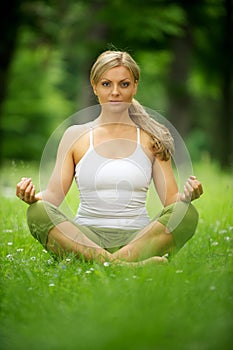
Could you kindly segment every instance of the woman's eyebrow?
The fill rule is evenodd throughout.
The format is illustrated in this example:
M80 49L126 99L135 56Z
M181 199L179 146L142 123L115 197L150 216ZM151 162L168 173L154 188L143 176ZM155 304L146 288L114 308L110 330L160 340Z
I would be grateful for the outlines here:
M120 82L122 82L126 80L130 80L131 79L127 77L120 80ZM102 79L100 80L111 81L110 79L106 78L102 77L104 78L100 78Z

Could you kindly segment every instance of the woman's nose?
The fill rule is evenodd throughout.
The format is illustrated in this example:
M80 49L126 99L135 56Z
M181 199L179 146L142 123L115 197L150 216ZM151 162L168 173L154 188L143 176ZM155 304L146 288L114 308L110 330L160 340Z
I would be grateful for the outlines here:
M119 95L118 86L117 85L113 85L112 94L113 95Z

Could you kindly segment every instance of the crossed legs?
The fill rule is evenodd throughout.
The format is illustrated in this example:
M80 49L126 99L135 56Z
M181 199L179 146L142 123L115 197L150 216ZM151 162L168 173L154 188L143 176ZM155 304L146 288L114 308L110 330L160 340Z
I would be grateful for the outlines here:
M163 224L163 220L154 221L137 234L133 240L114 253L111 253L87 237L75 224L70 221L55 207L47 203L47 208L44 202L40 201L30 206L28 210L28 224L32 235L36 238L50 251L58 255L62 255L68 252L74 253L78 258L82 257L88 261L93 260L101 262L108 261L120 263L119 262L130 264L151 262L165 262L164 254L175 252L194 234L198 218L197 212L193 206L188 207L187 213L178 228L170 233L166 225ZM180 245L176 242L179 235L185 237ZM184 204L180 203L179 210L183 210ZM164 218L166 213L160 217ZM54 219L51 221L51 214Z
M173 235L165 233L166 227L158 222L155 222L149 225L140 236L141 237L135 239L125 246L112 254L105 249L102 248L88 238L74 225L71 222L67 221L59 224L53 227L48 234L47 249L58 255L63 253L72 252L79 257L83 257L86 261L95 260L101 262L107 261L116 262L128 262L145 261L149 258L154 257L151 261L164 262L167 260L161 256L173 249L174 245Z
M56 254L57 255L63 255L67 253L74 253L78 257L83 257L87 261L98 260L99 262L110 261L112 260L111 254L106 250L102 248L98 245L92 241L81 232L75 225L68 221L65 221L55 226L49 231L48 238L46 246L47 250Z

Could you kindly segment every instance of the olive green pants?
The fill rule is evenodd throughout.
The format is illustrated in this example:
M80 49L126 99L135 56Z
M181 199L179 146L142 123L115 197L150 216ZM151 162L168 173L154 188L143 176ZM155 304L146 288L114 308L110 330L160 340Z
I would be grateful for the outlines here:
M81 232L93 242L110 251L114 248L118 247L119 248L127 244L136 237L140 232L140 230L135 230L108 228L101 228L93 226L83 226L79 225L65 215L55 206L48 202L42 201L38 201L29 206L27 213L27 220L30 231L33 236L46 248L49 231L55 226L66 221L72 222ZM174 239L177 250L178 250L192 237L195 232L198 221L198 213L193 205L183 202L177 202L166 207L157 215L153 221L157 221L164 225L168 228L168 234L172 234Z

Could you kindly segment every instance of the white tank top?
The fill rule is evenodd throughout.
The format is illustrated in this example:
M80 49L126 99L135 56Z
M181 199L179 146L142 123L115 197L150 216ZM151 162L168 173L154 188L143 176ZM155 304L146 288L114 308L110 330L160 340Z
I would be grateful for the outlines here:
M80 195L80 203L75 220L78 224L85 226L93 226L107 228L136 229L140 229L148 224L150 220L145 206L147 193L152 176L152 164L150 160L143 150L140 143L140 129L137 127L137 145L135 150L128 158L111 159L98 154L94 147L93 140L93 130L91 127L90 132L90 145L88 150L76 166L75 171L75 177Z

